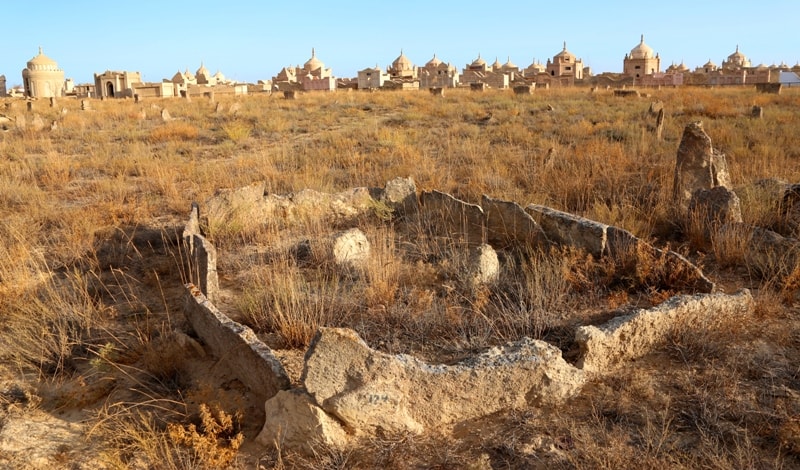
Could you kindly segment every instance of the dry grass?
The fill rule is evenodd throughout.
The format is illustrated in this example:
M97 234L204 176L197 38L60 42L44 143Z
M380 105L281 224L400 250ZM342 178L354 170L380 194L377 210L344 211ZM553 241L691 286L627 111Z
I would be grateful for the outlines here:
M205 100L152 100L156 107L167 107L175 120L164 123L149 106L120 100L96 101L93 112L80 112L78 102L61 100L67 114L48 108L36 109L45 121L58 120L57 131L10 130L0 134L0 352L9 380L30 385L42 396L30 399L49 411L85 408L106 465L121 468L138 465L168 468L239 465L237 435L253 436L256 431L225 424L239 409L226 402L203 418L199 403L215 403L200 391L219 384L205 383L186 365L203 359L173 346L174 331L186 330L180 312L181 263L175 238L193 200L204 201L220 188L232 188L263 180L269 193L283 194L307 188L330 193L361 186L378 187L396 176L412 176L420 189L438 189L474 203L484 194L517 202L543 204L622 227L659 246L669 245L734 284L758 289L758 313L744 322L676 331L663 357L656 355L592 385L568 409L490 418L473 426L487 429L484 436L380 436L345 452L322 449L314 460L278 452L262 461L277 468L413 467L466 468L476 460L497 467L625 468L635 466L730 468L798 466L798 330L795 305L799 270L775 276L742 272L745 232L713 230L708 245L674 221L670 195L676 147L685 124L702 118L715 146L726 153L746 222L789 233L770 186L756 181L774 178L800 182L796 136L800 95L792 89L778 96L737 88L652 90L668 113L662 141L649 132L648 100L623 100L582 89L553 89L522 97L510 93L453 91L440 100L423 93L363 93L303 94L293 101L258 95L239 100L236 115L218 113ZM234 305L249 324L284 347L304 348L319 325L353 326L370 343L388 352L412 352L430 360L452 360L476 349L525 336L541 337L569 349L571 327L627 303L652 303L670 294L677 278L668 261L650 253L632 253L618 260L597 260L580 253L501 253L505 271L495 286L474 287L465 276L468 248L419 230L400 231L388 213L379 209L357 223L372 242L373 258L360 269L342 269L321 258L298 259L285 240L320 240L339 228L313 222L289 228L236 213L209 229L220 250L223 287L246 291ZM747 117L753 103L769 108L762 120ZM245 256L241 246L255 247L266 256ZM490 110L495 118L488 126L477 123ZM234 102L218 97L227 110Z

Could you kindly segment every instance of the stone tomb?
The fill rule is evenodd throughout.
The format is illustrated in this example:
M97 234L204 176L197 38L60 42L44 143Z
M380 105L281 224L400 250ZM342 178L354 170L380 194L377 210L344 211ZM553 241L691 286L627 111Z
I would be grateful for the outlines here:
M696 267L675 253L672 262L687 264L682 270L690 279L675 287L686 292L656 307L617 317L603 325L580 327L575 336L581 352L575 366L565 361L559 349L545 342L526 338L484 351L451 365L429 364L411 356L386 354L372 349L352 329L321 328L306 353L301 388L291 388L284 369L270 349L247 328L231 320L210 301L218 290L215 249L203 235L199 206L194 204L184 234L193 284L186 284L186 313L193 328L214 355L223 358L249 390L265 400L266 421L256 441L266 446L278 440L288 448L311 454L311 441L342 447L354 436L388 432L420 433L454 425L500 411L532 406L558 406L580 392L589 375L610 373L623 362L643 356L662 343L666 334L677 325L745 314L753 309L752 297L746 290L733 295L710 293L715 287ZM657 250L626 231L540 206L529 206L524 211L518 204L485 196L479 205L466 203L440 191L424 192L418 197L411 179L397 178L382 188L358 188L338 194L325 194L307 190L288 196L267 195L263 183L220 193L206 203L210 218L225 218L228 213L249 209L255 217L280 217L285 225L309 216L343 223L382 204L403 210L397 224L407 217L412 225L424 217L438 221L429 228L446 237L460 237L476 247L473 257L494 266L497 256L488 240L503 246L522 245L536 250L551 245L571 245L600 257L629 246ZM473 276L481 282L493 282L489 268L477 268ZM370 256L369 252L358 249L358 257Z

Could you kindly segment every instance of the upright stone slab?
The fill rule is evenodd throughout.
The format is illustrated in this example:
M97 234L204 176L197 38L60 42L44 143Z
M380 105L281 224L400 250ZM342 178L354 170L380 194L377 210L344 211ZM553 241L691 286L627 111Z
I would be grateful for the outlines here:
M686 126L677 154L673 191L674 200L679 210L683 213L687 210L693 193L698 190L722 186L731 189L730 178L725 155L714 149L710 138L706 133L701 122L697 121Z
M480 206L462 201L448 194L435 190L423 192L420 197L420 217L427 226L438 235L458 240L462 240L470 244L478 245L484 242L485 216L484 211Z
M605 251L607 240L606 230L608 226L588 219L539 205L532 204L524 208L541 227L548 239L557 243L583 249L596 256L601 256Z
M199 222L199 207L197 203L193 203L191 208L190 217L183 231L184 246L186 247L188 264L187 269L189 280L197 285L203 294L212 302L218 301L219 285L217 267L217 254L214 245L201 234Z
M547 243L547 238L541 226L518 204L514 202L495 199L483 194L481 202L481 206L486 216L487 241L498 248L505 248L513 245L532 248L537 248Z

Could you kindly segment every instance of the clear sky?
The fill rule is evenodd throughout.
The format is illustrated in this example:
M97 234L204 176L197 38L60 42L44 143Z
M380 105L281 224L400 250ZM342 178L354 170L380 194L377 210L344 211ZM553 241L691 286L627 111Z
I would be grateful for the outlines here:
M0 74L6 75L8 87L21 83L21 71L41 47L76 83L93 82L93 74L109 70L140 71L145 81L160 81L182 70L196 71L202 61L212 73L219 70L229 78L249 82L271 78L284 66L304 64L315 47L317 55L337 77L354 77L361 68L389 65L403 51L415 65L424 65L433 55L461 69L480 55L490 64L497 56L503 64L508 59L524 69L536 58L543 63L561 50L563 44L595 72L621 72L623 56L639 43L640 35L662 58L662 70L672 63L684 62L691 70L710 59L718 65L738 47L755 65L785 62L791 66L800 61L800 0L673 0L630 2L626 1L479 1L407 0L395 1L307 1L303 2L258 0L213 1L139 0L124 2L77 0L49 0L33 10L23 2L2 3Z

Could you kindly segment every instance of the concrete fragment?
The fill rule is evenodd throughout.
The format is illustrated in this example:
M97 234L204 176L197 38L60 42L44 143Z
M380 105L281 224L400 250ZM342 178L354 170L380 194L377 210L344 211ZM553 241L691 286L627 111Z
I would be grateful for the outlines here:
M379 198L379 200L385 204L399 215L412 214L416 213L418 206L416 190L416 186L413 178L406 178L398 177L387 182Z
M424 223L436 234L456 240L462 240L470 244L478 245L484 242L485 215L483 210L480 206L462 201L448 194L435 190L422 192L420 199L420 216Z
M332 254L334 262L338 265L347 266L353 266L362 264L369 259L370 253L370 244L365 234L357 228L352 229L334 234L332 238Z
M547 238L543 230L531 216L518 203L496 199L483 194L481 202L481 206L486 216L486 230L488 242L498 247L503 248L514 245L533 248L539 247L547 243Z
M719 185L731 189L730 177L725 155L712 147L711 139L706 133L703 128L702 122L697 121L686 125L677 153L676 165L674 176L673 196L679 210L684 214L694 192L701 189L711 189Z
M311 455L320 448L342 448L346 446L349 440L349 436L341 424L314 403L313 398L304 391L300 390L281 390L273 397L266 401L265 406L266 419L263 428L256 438L256 442L266 447L276 447L283 450L289 450Z
M225 363L230 371L258 397L265 400L290 387L290 380L280 361L275 357L270 348L260 341L251 329L232 320L217 309L202 293L197 287L191 284L185 284L186 291L184 309L187 319L197 335L206 345L213 355Z
M548 239L560 244L573 246L584 250L596 256L601 256L605 251L607 240L607 225L540 205L531 204L524 209L539 225Z
M308 350L302 380L308 392L323 409L343 422L350 431L357 433L373 433L380 429L390 432L420 432L483 416L499 411L530 406L551 406L562 402L578 393L585 381L583 373L564 361L558 348L544 342L526 338L517 342L494 348L454 365L431 365L407 355L390 355L370 349L351 329L321 328Z
M482 285L494 283L499 279L500 271L500 265L496 251L489 244L483 244L471 250L468 269L469 271L469 282L474 287Z
M724 317L740 316L753 311L754 302L749 290L744 289L733 295L717 294L682 295L673 297L658 306L648 309L640 309L630 314L617 317L602 325L596 326L583 326L578 328L575 338L581 350L578 366L586 372L602 373L607 372L620 362L632 360L644 356L663 343L665 339L675 326L682 324L691 324L695 325L714 322Z

